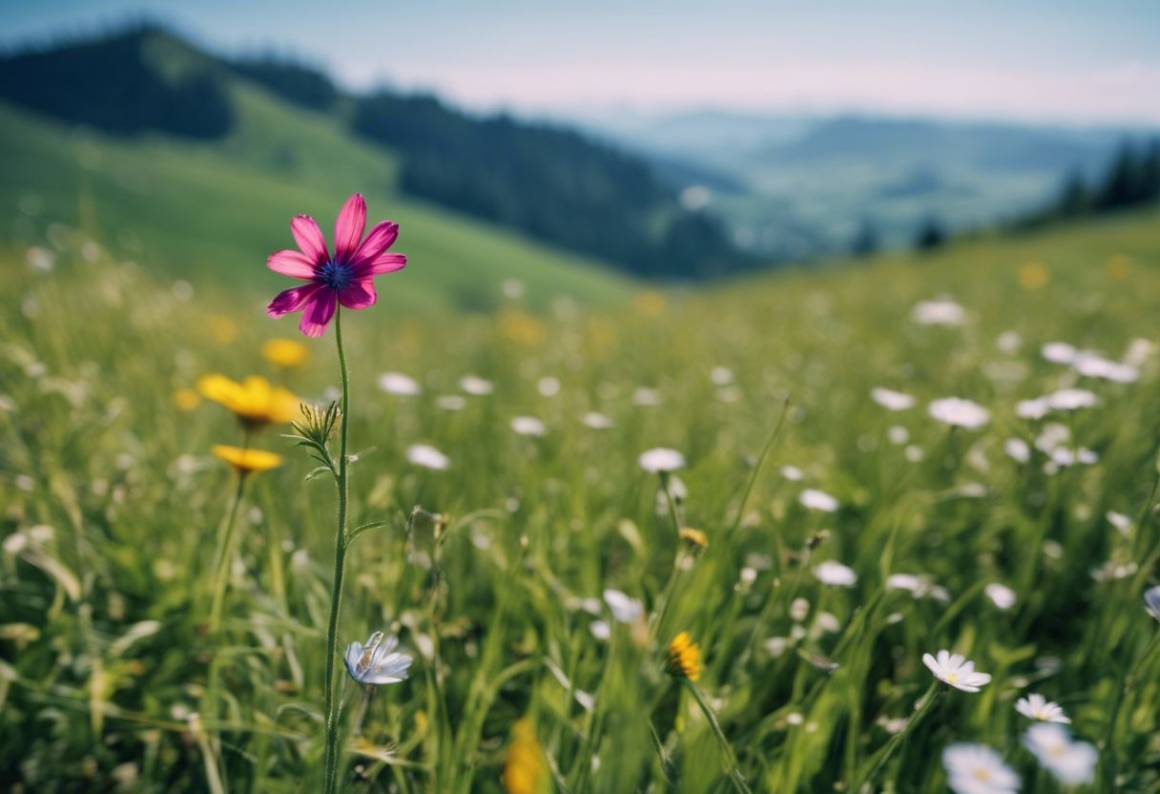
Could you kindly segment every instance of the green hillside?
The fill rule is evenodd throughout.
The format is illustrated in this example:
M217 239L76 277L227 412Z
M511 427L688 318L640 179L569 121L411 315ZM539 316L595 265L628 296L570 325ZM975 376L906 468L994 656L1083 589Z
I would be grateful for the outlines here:
M372 219L397 219L403 229L397 247L422 265L407 270L379 295L388 306L424 309L439 307L487 308L500 299L500 283L511 278L524 283L529 304L542 306L561 296L597 306L623 297L628 281L593 261L555 251L510 233L404 197L396 190L396 166L390 155L354 140L337 120L284 104L243 80L230 80L229 87L239 118L226 140L202 144L156 135L124 139L66 127L0 104L0 214L0 238L20 245L42 241L48 223L64 223L77 228L117 254L198 284L218 279L276 288L283 280L264 270L266 254L292 244L287 223L294 212L313 213L328 234L339 205L352 191L366 194Z

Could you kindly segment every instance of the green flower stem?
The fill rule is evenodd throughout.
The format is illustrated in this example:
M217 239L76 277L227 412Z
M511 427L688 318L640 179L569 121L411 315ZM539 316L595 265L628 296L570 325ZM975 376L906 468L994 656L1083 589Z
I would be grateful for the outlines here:
M691 693L710 725L717 740L727 765L727 773L735 789L743 794L751 794L751 790L745 781L738 767L736 756L728 739L722 729L715 713L705 700L696 685L687 679L682 679L682 682Z
M238 472L237 485L227 518L218 552L215 570L209 627L209 635L213 636L219 631L233 553L236 519L243 497L247 477L244 472Z
M856 783L848 788L852 792L859 792L865 784L869 782L879 770L897 750L904 740L921 721L930 710L939 694L938 681L932 683L923 697L922 702L917 712L908 720L904 729L892 737L885 747L880 750L870 762L866 773L860 777Z
M337 525L335 543L335 561L327 639L325 675L326 743L325 768L325 793L332 794L337 791L339 723L337 699L335 695L336 684L334 679L338 625L341 611L346 543L347 504L348 494L348 458L347 454L349 407L349 383L341 332L341 307L337 307L335 315L335 335L341 374L341 416L338 469L336 479L338 503Z

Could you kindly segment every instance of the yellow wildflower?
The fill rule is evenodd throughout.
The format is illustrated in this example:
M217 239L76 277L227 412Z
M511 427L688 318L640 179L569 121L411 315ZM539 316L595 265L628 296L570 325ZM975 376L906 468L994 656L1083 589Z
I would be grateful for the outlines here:
M187 412L195 409L201 403L201 398L197 391L189 388L183 388L176 390L173 396L174 402L179 410Z
M1047 268L1043 263L1034 260L1024 264L1019 268L1018 277L1020 286L1025 289L1030 290L1035 290L1040 289L1047 285L1050 279L1050 275Z
M684 678L694 682L700 679L701 671L701 654L699 646L693 641L687 632L681 632L670 643L668 649L668 663L667 668L670 674L675 677Z
M295 418L299 411L299 399L286 389L272 386L264 377L250 376L240 383L219 374L203 376L198 383L198 389L205 398L218 403L230 410L245 424L254 427L270 423L283 424Z
M1125 279L1130 275L1132 268L1132 261L1126 256L1121 254L1117 254L1110 257L1107 262L1107 271L1108 275L1112 280L1121 281Z
M262 347L262 353L266 360L275 366L288 369L301 366L307 359L309 355L308 347L293 339L277 338L265 342Z
M254 472L266 471L280 466L282 462L282 456L268 451L223 445L214 445L211 450L213 455L233 466L240 474L244 475Z
M707 535L701 530L688 527L682 527L679 531L679 538L697 549L705 549L708 545Z
M542 749L536 737L534 725L529 718L525 717L516 722L512 730L512 738L509 744L502 776L502 783L507 794L540 794L544 789L547 778L547 769Z

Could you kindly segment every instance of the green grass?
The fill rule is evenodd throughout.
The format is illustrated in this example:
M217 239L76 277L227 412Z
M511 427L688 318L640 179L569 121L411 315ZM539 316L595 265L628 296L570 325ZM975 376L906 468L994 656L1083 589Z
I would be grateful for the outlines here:
M649 296L599 309L531 314L510 305L493 314L399 313L397 304L344 316L352 378L352 525L384 520L350 548L341 642L387 627L416 658L408 682L368 692L346 681L350 791L497 792L514 724L526 715L551 769L545 792L729 792L726 754L693 693L664 674L665 644L684 629L702 646L705 667L698 686L752 791L840 791L868 777L871 791L945 792L941 752L953 742L985 742L1019 773L1028 793L1062 790L1020 742L1029 724L1012 706L1019 695L1036 690L1066 708L1074 736L1099 746L1096 791L1155 792L1160 751L1160 625L1145 613L1140 594L1155 581L1160 532L1152 502L1160 424L1155 351L1132 385L1090 380L1039 357L1041 344L1060 339L1119 358L1135 338L1155 337L1160 298L1160 230L1155 213L1017 239L983 239L926 259L901 258L730 284L714 292ZM242 439L232 417L212 403L182 413L172 396L206 372L265 373L313 400L338 383L332 335L310 342L311 360L294 372L273 373L258 354L260 341L293 330L261 314L268 293L247 276L180 298L161 263L82 257L83 234L56 235L56 268L35 274L12 252L0 298L0 489L4 542L0 584L0 778L24 791L206 791L219 775L231 791L316 792L321 774L323 648L333 556L334 489L275 429L254 442L286 456L283 468L256 476L244 500L223 632L205 633L212 560L234 480L208 447ZM920 657L946 647L965 654L995 678L977 695L943 687L918 726L891 750L883 721L907 718L933 682ZM658 480L637 467L641 451L664 444L688 457L679 522L705 531L710 545L697 557L683 549L667 511L657 511ZM1034 439L1055 421L1100 460L1047 474L1043 452L1021 465L1002 452L1007 438ZM223 223L221 245L263 250L282 230L191 201L189 223ZM1098 393L1100 406L1036 421L1016 417L1015 403L1074 383ZM952 432L926 415L925 402L954 394L991 410L986 428ZM645 602L645 620L596 639L591 624L611 617L598 598L610 586ZM969 322L961 328L919 327L908 318L914 303L946 293L966 307ZM479 264L467 245L455 261L404 243L425 288ZM216 191L230 174L203 172L189 151L151 143L163 167ZM494 380L495 392L454 413L436 405L469 372ZM949 593L948 603L884 588L888 574L924 574ZM447 452L452 468L438 473L407 464L406 447L422 441ZM386 396L375 384L385 370L408 372L425 387L417 398ZM858 572L853 588L823 587L810 571L831 558ZM891 415L868 399L875 385L913 393L918 407ZM806 511L797 500L806 486L832 493L842 506L835 514ZM544 438L517 437L508 425L514 415L537 415L549 428ZM402 216L403 240L418 243L442 215ZM406 522L415 505L450 517L438 546L427 522ZM982 592L993 581L1013 587L1018 603L1003 612ZM237 177L270 190L264 213L296 203L278 184ZM1040 261L1050 277L1038 290L1020 287L1020 269ZM578 420L589 409L609 414L616 428L594 432ZM762 469L752 467L789 400L784 425ZM115 211L126 222L149 203L128 195ZM1114 559L1124 578L1096 582L1091 573ZM1017 352L1000 352L995 341L1006 330L1022 337ZM660 406L634 405L638 387L658 389ZM1108 524L1108 510L1133 517L1127 537ZM561 380L559 395L542 397L536 383L547 375ZM715 387L712 368L729 367L735 382ZM389 294L407 277L385 276L379 292ZM804 470L800 484L780 475L787 464ZM513 246L470 226L463 235ZM139 157L108 145L106 157Z
M48 223L61 223L80 228L110 250L201 285L212 279L274 288L280 277L264 271L264 258L270 251L293 246L288 227L289 217L300 212L312 213L329 233L341 202L356 189L367 196L371 222L387 217L399 221L405 230L397 247L427 265L399 279L380 299L392 309L424 310L444 308L487 309L498 303L502 280L521 280L531 305L545 306L561 297L595 306L624 299L628 281L591 260L560 252L401 195L396 189L396 164L390 154L352 140L339 119L297 110L238 80L231 85L239 115L236 129L223 143L186 143L159 136L120 140L79 129L71 130L0 104L0 211L7 220L0 228L0 241L26 243L43 236Z

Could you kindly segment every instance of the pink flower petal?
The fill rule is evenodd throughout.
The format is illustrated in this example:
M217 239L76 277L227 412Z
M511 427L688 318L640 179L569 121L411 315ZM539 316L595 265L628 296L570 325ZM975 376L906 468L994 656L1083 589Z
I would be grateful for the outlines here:
M377 297L372 278L366 278L353 282L338 293L338 300L347 308L359 310L368 308L375 303Z
M303 334L310 337L319 337L323 335L336 310L337 304L335 291L324 287L315 297L313 301L306 305L299 327Z
M384 221L375 225L355 253L351 261L357 265L365 261L372 260L378 256L392 245L398 237L398 224L392 221Z
M362 264L358 270L362 273L367 273L373 275L389 273L403 269L407 263L407 255L400 253L384 252L374 259L367 263Z
M296 215L291 222L291 230L297 244L304 255L315 265L321 265L329 259L329 254L324 237L316 221L308 215Z
M336 258L341 261L351 261L353 256L359 245L366 223L366 205L365 200L361 194L354 194L346 202L340 211L336 221L334 237Z
M303 253L293 250L281 250L269 256L267 262L268 269L291 278L312 279L314 275L314 267L312 261Z
M311 283L282 291L270 303L267 308L267 315L276 319L288 313L301 310L306 303L311 300L318 290L323 289L323 285Z

